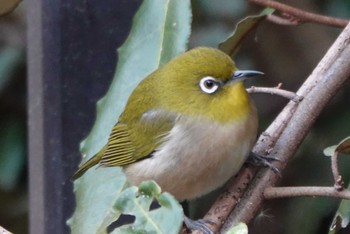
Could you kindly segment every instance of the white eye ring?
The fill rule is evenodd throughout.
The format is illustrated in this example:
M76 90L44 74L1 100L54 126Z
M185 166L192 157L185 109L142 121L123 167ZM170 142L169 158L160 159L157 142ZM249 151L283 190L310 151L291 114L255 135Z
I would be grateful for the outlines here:
M211 94L215 92L219 89L220 85L220 82L215 79L215 78L208 76L201 79L199 85L202 91L206 93Z

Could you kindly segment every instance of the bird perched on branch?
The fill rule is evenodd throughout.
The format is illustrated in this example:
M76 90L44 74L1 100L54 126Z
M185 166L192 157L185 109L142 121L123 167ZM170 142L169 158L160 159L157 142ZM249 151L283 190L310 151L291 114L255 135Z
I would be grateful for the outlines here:
M100 152L84 163L74 175L72 179L77 179L87 170L95 165L108 167L115 166L122 166L129 181L136 185L145 180L155 180L161 187L163 191L169 192L179 200L191 199L204 195L221 186L238 171L247 158L256 139L258 122L256 109L245 89L242 82L245 78L262 74L261 72L246 70L238 70L230 57L217 49L200 47L188 51L178 56L146 77L135 89L130 96L123 112L111 132L107 143Z

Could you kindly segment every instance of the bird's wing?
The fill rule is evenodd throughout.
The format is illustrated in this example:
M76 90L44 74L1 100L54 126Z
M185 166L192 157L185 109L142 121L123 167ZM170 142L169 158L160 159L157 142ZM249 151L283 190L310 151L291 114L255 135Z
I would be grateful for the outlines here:
M140 120L128 124L121 122L117 123L112 130L109 138L108 143L99 163L103 166L123 166L148 157L154 152L174 125L176 117L175 115L168 112L156 110L152 110L143 114Z
M105 166L121 166L129 164L136 161L133 156L134 155L135 147L131 140L128 129L127 125L119 123L117 123L113 128L108 141L106 148L100 161L100 165Z

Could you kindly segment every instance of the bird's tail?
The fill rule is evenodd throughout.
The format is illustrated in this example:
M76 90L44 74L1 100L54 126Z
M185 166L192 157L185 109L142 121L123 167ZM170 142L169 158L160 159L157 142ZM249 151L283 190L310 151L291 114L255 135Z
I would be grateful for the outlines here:
M74 180L75 180L82 176L87 170L96 165L100 162L102 155L103 157L104 150L101 150L100 152L95 155L87 161L81 165L77 171L74 174L71 179Z

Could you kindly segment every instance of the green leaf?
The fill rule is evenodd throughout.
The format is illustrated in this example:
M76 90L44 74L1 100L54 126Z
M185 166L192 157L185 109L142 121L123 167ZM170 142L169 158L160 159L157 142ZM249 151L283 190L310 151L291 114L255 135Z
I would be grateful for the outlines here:
M113 211L112 206L119 197L121 192L127 186L127 181L125 176L121 169L116 167L110 168L100 168L94 167L89 170L79 179L74 182L76 201L76 209L74 215L66 222L71 228L71 233L106 233L106 228L114 221L118 219L119 215Z
M238 223L237 225L230 229L227 233L228 234L248 234L248 228L246 224L244 223Z
M14 73L18 67L18 66L22 61L24 57L23 51L21 49L10 47L6 47L0 51L0 93L8 83L11 78L12 78Z
M345 154L350 155L350 137L346 137L348 138L344 138L341 142L336 145L335 145L325 148L323 152L325 156L333 156L335 152L341 153Z
M323 154L326 156L332 157L333 156L336 149L337 145L332 145L334 146L330 146L326 148L323 150Z
M348 226L350 218L350 201L348 200L342 200L338 209L334 217L331 225L329 229L329 233L335 233L342 228L346 228ZM332 157L335 153L336 152L345 154L350 155L350 137L346 137L337 144L326 148L323 150L324 155ZM348 186L349 190L350 186Z
M136 14L130 34L126 41L118 51L119 59L115 76L106 96L99 101L97 105L97 118L92 130L87 138L81 144L81 153L91 156L98 152L106 143L110 132L113 126L117 121L118 117L122 112L129 96L138 83L150 73L166 63L172 58L186 50L190 31L191 14L189 1L165 0L145 0Z
M238 50L241 44L241 43L252 30L256 28L259 23L268 15L272 14L275 10L270 8L265 8L259 15L251 16L249 16L238 22L234 31L231 36L229 36L226 40L221 43L220 43L218 48L232 57L234 57Z
M338 209L334 217L331 225L329 229L329 234L333 234L338 232L340 229L345 228L348 226L350 219L350 201L348 200L342 200ZM347 188L350 189L350 186Z
M25 127L19 121L11 120L7 120L2 123L0 134L0 189L8 191L13 189L16 185L20 175L23 169L25 161L25 151L26 146L25 133Z
M135 220L134 223L125 225L115 229L112 233L141 233L172 234L178 234L182 226L183 214L181 205L178 202L173 196L168 193L161 193L160 187L154 181L147 181L140 184L139 188L135 187L130 187L124 191L116 202L115 205L116 212L135 216ZM154 200L158 201L160 207L150 210L150 206Z
M167 62L176 55L186 50L188 40L190 32L191 11L190 6L190 1L166 0L145 0L136 14L133 20L131 31L126 41L118 51L119 58L116 72L111 85L105 97L100 100L97 105L97 118L92 130L89 135L81 144L81 151L85 156L85 160L89 158L99 151L107 142L110 131L124 108L128 97L141 80L153 71ZM118 218L120 214L115 212L112 208L126 182L124 174L120 168L101 168L97 170L92 168L74 183L77 207L73 216L68 222L72 233L106 233L106 229L112 222ZM166 197L169 195L161 195Z
M13 11L18 5L21 1L22 0L1 0L0 3L0 16L7 14Z

